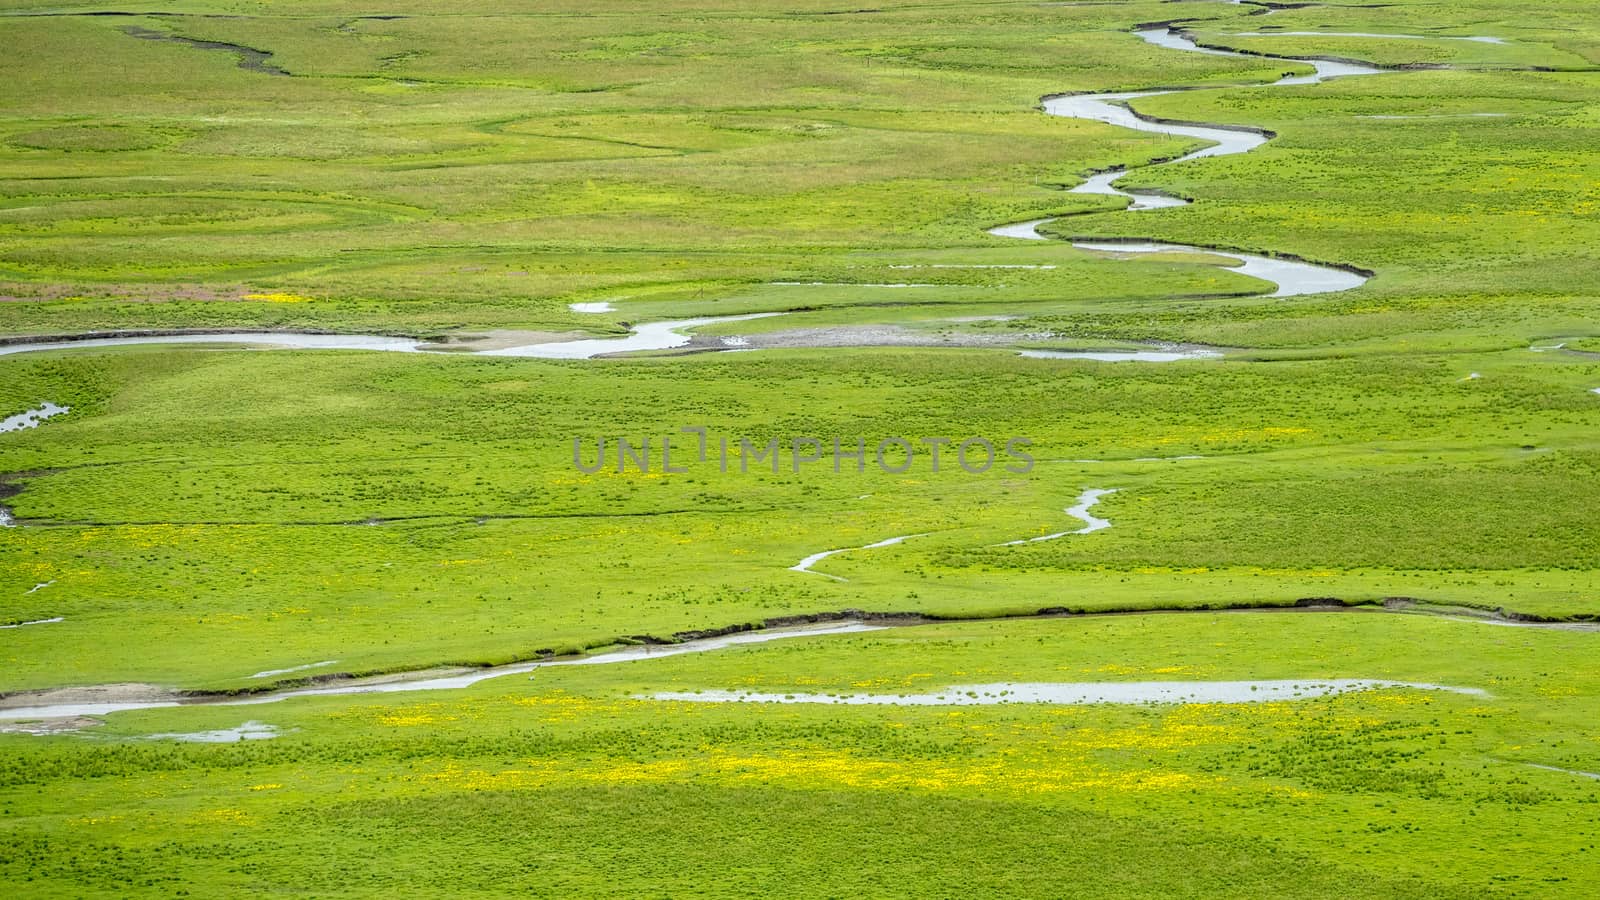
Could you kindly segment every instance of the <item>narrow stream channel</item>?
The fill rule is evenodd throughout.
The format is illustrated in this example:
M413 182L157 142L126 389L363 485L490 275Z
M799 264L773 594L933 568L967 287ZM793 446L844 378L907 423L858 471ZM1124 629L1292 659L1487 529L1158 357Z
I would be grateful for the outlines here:
M1011 546L1055 540L1065 536L1087 534L1111 527L1111 521L1093 516L1089 510L1100 502L1099 498L1117 492L1113 489L1087 489L1079 496L1077 504L1065 511L1067 515L1084 523L1084 527L1074 530L1009 541L995 546Z
M664 645L644 644L584 656L531 661L427 677L398 677L387 680L354 680L350 683L291 689L238 697L205 696L101 702L67 702L0 708L0 721L9 721L97 716L124 711L185 706L242 706L266 704L298 697L449 690L465 688L485 680L512 675L531 673L543 668L567 666L614 664L712 651L734 646L813 636L872 632L886 627L848 621L794 627L765 629Z
M1271 136L1260 129L1162 121L1141 116L1128 105L1130 101L1180 92L1163 90L1065 95L1045 98L1042 105L1046 114L1101 122L1149 133L1209 140L1210 145L1159 165L1171 165L1199 159L1246 153L1269 142ZM1352 269L1227 250L1139 240L1073 240L1071 245L1082 250L1135 254L1167 252L1207 253L1239 260L1234 271L1276 284L1274 298L1346 291L1362 286L1370 277ZM1114 183L1128 172L1118 169L1094 175L1068 193L1122 196L1130 201L1126 211L1133 212L1189 205L1188 200L1156 192L1134 192L1117 188ZM1167 26L1148 26L1134 32L1146 42L1169 49L1245 59L1259 59L1253 55L1198 46L1193 40ZM1387 70L1355 63L1320 60L1301 60L1315 67L1314 75L1283 77L1272 86L1315 84L1337 77L1380 74ZM1048 240L1037 229L1058 220L1046 218L1000 226L989 231L995 236L1031 240Z

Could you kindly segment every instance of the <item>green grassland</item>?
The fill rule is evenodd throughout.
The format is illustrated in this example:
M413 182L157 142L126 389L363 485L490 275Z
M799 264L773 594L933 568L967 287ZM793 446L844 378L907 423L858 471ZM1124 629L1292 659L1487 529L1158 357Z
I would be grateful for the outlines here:
M179 690L254 691L324 675L494 664L786 617L861 610L966 620L491 680L466 690L120 712L76 734L0 734L0 887L22 896L365 894L713 896L1583 896L1596 881L1600 754L1592 631L1501 627L1444 616L1468 608L1571 621L1600 616L1600 31L1588 0L1421 2L1277 9L1215 2L841 4L659 0L623 5L186 1L133 7L0 2L0 337L131 329L310 329L451 337L502 329L623 334L632 322L782 312L702 329L725 336L847 325L996 343L995 349L844 347L572 361L203 346L68 350L0 356L0 418L52 401L72 412L0 439L0 626L62 617L0 632L0 700L17 691L132 682ZM1399 689L1267 704L938 707L715 705L640 699L651 691L906 692L994 681L1200 680L1379 678L1481 688L1487 697ZM903 474L814 463L741 471L690 458L687 472L578 471L572 441L660 439L689 425L737 439L1029 438L1030 472L933 470L925 453ZM1350 292L1277 299L1209 253L1130 258L987 235L990 226L1052 215L1049 236L1146 238L1354 265L1376 275ZM1144 169L1200 145L1040 113L1051 92L1193 87L1132 102L1145 115L1269 128L1276 138L1250 154ZM1263 88L1304 62L1181 53L1144 43L1131 28L1174 19L1209 46L1371 60L1396 72L1314 85ZM1109 348L1150 342L1207 344L1222 357L1160 365L1021 358L1009 346ZM1123 214L1124 199L1066 193L1091 170L1133 166L1124 183L1196 199L1183 207ZM204 747L150 737L233 727L250 718L285 730L277 739ZM1010 546L1084 525L1065 510L1097 487L1106 530ZM1363 606L1343 613L1205 612L1225 606L1289 607L1310 597ZM1420 34L1425 39L1239 35L1270 30ZM905 543L839 554L797 573L802 557L914 534ZM1148 614L993 621L1048 609ZM1418 613L1378 612L1386 597L1418 601Z
M975 896L1093 893L1108 896L1580 896L1600 865L1594 839L1600 784L1539 766L1582 769L1597 760L1591 634L1520 630L1400 614L1228 613L925 626L606 666L548 669L447 694L305 700L260 706L124 714L94 740L9 742L0 796L14 841L0 871L35 894L160 894L202 883L213 892L381 894L398 890L468 894L583 892L652 896L942 894L953 882ZM904 693L995 681L1213 679L1376 676L1484 689L1487 697L1397 689L1306 701L1150 707L1009 705L959 708L720 705L638 699L654 691L740 688L780 693ZM144 733L233 727L248 718L290 730L278 740L210 748L141 740Z
M1185 145L1100 126L1054 121L1029 109L1042 93L1089 84L1116 59L1131 84L1171 75L1264 77L1262 66L1172 60L1156 49L1108 47L1106 32L1122 28L1129 10L1065 7L1039 12L988 5L931 18L914 9L830 24L834 17L667 5L618 17L582 15L429 15L381 21L297 9L292 17L16 17L0 21L9 36L67 69L11 58L0 174L26 176L7 181L0 269L10 293L34 302L5 304L0 326L13 331L68 330L112 325L357 325L414 331L497 325L574 327L564 303L593 294L682 284L713 295L838 264L855 249L998 245L977 226L1094 205L1058 191L1084 169L1175 154ZM267 48L293 78L240 70L232 54L128 37L128 26ZM314 299L288 307L249 296L284 293Z
M1268 366L1219 362L1148 367L1018 359L1002 352L949 352L934 371L926 351L860 351L833 359L802 351L630 362L553 362L328 354L138 351L14 359L13 397L51 397L82 411L7 445L2 467L22 490L8 501L25 527L6 530L11 621L69 614L69 624L15 634L5 677L9 689L57 684L63 662L77 667L70 682L157 681L212 688L286 660L340 657L359 671L452 661L500 661L639 632L661 634L822 609L928 610L954 616L1071 606L1130 607L1406 596L1561 616L1595 612L1594 470L1600 365L1551 363L1531 352L1381 360L1289 360ZM738 440L806 434L822 437L1030 437L1035 471L968 474L948 460L937 475L927 457L903 474L786 460L778 472L692 461L684 475L614 469L615 439L656 439L689 424ZM1116 527L1090 536L1012 549L991 544L1078 527L1063 511L1087 487L1118 487L1100 508ZM909 533L926 538L828 562L845 583L787 570L805 555ZM573 467L573 439L583 439L586 462L604 436L614 464L591 476ZM116 643L133 629L151 642Z
M722 311L741 312L753 286L780 280L878 281L872 261L916 265L944 248L996 249L982 227L1037 215L1116 209L1121 200L1060 193L1084 171L1173 155L1183 142L1038 115L1028 107L1051 91L1164 84L1259 83L1296 63L1241 61L1162 51L1124 32L1130 24L1192 12L1226 34L1269 20L1213 4L1122 3L1075 6L955 5L932 17L916 6L843 17L687 3L606 15L393 12L394 19L355 18L336 8L296 4L292 11L177 6L165 17L12 16L0 23L29 53L7 59L0 268L14 302L0 304L0 327L18 333L114 327L352 327L420 333L487 327L596 328L564 307L573 300L663 295L715 300ZM1056 227L1081 234L1200 235L1221 244L1350 262L1382 273L1368 290L1434 340L1462 327L1462 302L1493 329L1536 327L1520 299L1536 294L1574 326L1584 323L1583 297L1548 297L1593 276L1592 74L1489 71L1415 73L1273 92L1212 91L1141 101L1139 109L1269 125L1282 137L1258 153L1136 176L1208 202L1131 219L1071 218ZM1369 30L1492 31L1513 43L1366 40L1359 49L1417 62L1443 44L1456 54L1516 55L1515 64L1590 70L1600 55L1571 33L1582 12L1550 4L1550 15L1512 25L1489 10L1402 5L1378 10L1299 9L1269 16L1273 28ZM1157 325L1057 308L1039 314L1102 338L1160 336L1259 345L1303 341L1298 316L1343 320L1352 296L1219 321L1215 309L1184 311ZM266 49L291 78L239 69L234 54L129 37L127 27ZM1041 290L1070 301L1088 270L1082 253L1038 250L1070 265L1032 277ZM972 283L974 303L1013 304L1010 274L943 273ZM1504 120L1395 121L1354 119L1355 115L1503 111ZM1094 277L1099 299L1114 299L1151 275L1135 261L1121 278ZM1329 322L1319 340L1360 340ZM1204 270L1176 293L1208 293ZM901 299L936 306L944 297L913 294ZM1334 38L1236 39L1274 44Z
M75 413L5 445L0 465L20 492L7 501L24 527L0 532L12 561L1 576L12 622L66 614L68 623L9 634L5 689L136 679L217 688L256 671L336 656L358 671L529 657L536 650L600 645L624 633L664 634L789 614L855 608L964 615L1023 612L1054 606L1105 608L1405 596L1561 617L1594 613L1596 465L1600 364L1558 362L1523 349L1487 354L1152 366L1021 359L1000 351L857 351L831 357L800 351L653 360L566 363L406 355L132 351L12 359L11 406L49 396ZM1030 437L1035 470L968 475L947 458L935 474L928 456L904 474L785 460L778 473L694 461L695 436L677 435L688 473L615 471L615 440L657 439L690 425L724 436L833 438ZM1079 527L1062 512L1085 487L1118 488L1098 509L1115 527L1089 536L1019 548L993 544ZM823 570L848 582L787 570L809 553L927 532L918 541L829 560ZM575 437L590 461L598 438L610 440L612 466L589 476L572 465Z

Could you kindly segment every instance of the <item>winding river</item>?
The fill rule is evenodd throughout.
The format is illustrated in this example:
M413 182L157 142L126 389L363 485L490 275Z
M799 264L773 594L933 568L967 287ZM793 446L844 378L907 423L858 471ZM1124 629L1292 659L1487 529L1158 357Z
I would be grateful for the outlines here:
M1013 546L1053 540L1070 535L1088 534L1111 527L1111 521L1093 516L1089 510L1100 502L1101 497L1114 493L1117 489L1087 489L1079 496L1077 504L1065 511L1067 515L1084 523L1084 527L1076 530L1066 531L1035 537L1021 539L1005 542L995 546Z
M1332 680L1305 682L1218 682L1095 684L1004 684L957 687L922 695L771 695L740 693L655 694L657 698L695 701L873 703L960 705L996 702L1075 703L1163 702L1256 702L1383 688L1414 688L1474 693L1472 689L1372 680ZM665 646L637 646L591 656L535 661L436 676L372 680L279 691L240 698L171 698L107 702L66 702L0 709L0 720L95 716L117 711L199 704L240 706L270 703L293 697L460 689L488 679L556 666L607 664L690 653L792 637L878 630L878 626L844 622L806 627L747 632ZM1260 129L1151 120L1134 112L1127 104L1138 99L1177 92L1173 89L1045 97L1042 110L1051 115L1096 121L1144 132L1206 140L1209 145L1158 166L1250 152L1273 137ZM1292 297L1349 290L1361 286L1370 276L1354 269L1225 249L1141 240L1087 239L1070 241L1080 251L1135 255L1178 251L1220 255L1238 261L1233 270L1274 284L1273 297ZM0 356L45 350L153 344L238 344L287 348L427 352L442 349L411 338L376 335L229 332L216 334L136 335L22 342L0 346ZM485 356L587 360L605 354L678 348L691 344L690 330L707 325L783 315L775 312L662 321L638 325L625 337L539 342L518 346L456 351ZM1094 174L1070 192L1124 197L1129 213L1177 207L1193 201L1158 192L1124 190L1116 186L1125 169ZM1254 59L1257 55L1200 46L1188 36L1166 25L1138 28L1138 37L1157 46L1186 52ZM1332 78L1379 74L1386 70L1357 63L1308 59L1314 74L1281 78L1273 86L1314 85ZM1088 511L1108 490L1090 490L1066 513L1086 524L1078 530L1010 543L1024 543L1092 532L1111 525ZM1037 219L990 229L995 236L1046 241L1037 229L1057 219ZM913 534L855 548L824 551L799 562L793 569L814 574L813 565L835 554L896 544ZM1028 351L1028 355L1111 358L1093 351ZM573 304L575 313L613 313L609 302ZM226 732L232 738L267 736L269 727L251 721L249 734ZM331 661L257 673L261 677L331 665ZM1202 350L1165 354L1174 359L1214 355ZM56 410L24 413L28 426ZM1147 351L1129 351L1114 358L1147 359ZM207 740L223 732L168 737Z
M1250 152L1268 142L1272 135L1260 129L1172 122L1143 117L1127 104L1136 99L1176 93L1181 89L1066 95L1044 98L1043 109L1046 114L1101 122L1144 132L1206 140L1211 144L1158 166ZM1234 271L1276 284L1272 297L1289 297L1349 290L1363 285L1370 276L1352 269L1214 248L1136 240L1101 240L1073 240L1071 245L1082 250L1134 254L1169 252L1209 253L1238 260ZM1159 192L1122 190L1114 184L1127 170L1117 169L1093 175L1068 193L1124 196L1129 201L1128 212L1187 206L1191 201ZM1259 58L1249 54L1203 47L1182 33L1164 25L1143 27L1134 32L1148 43L1175 50L1245 59ZM1315 68L1313 75L1283 77L1272 86L1315 84L1337 77L1379 74L1387 70L1350 62L1301 59ZM989 233L1001 237L1035 240L1049 239L1037 229L1058 220L1049 217L992 228Z
M924 534L913 534L893 537L859 547L843 548L823 551L807 556L794 566L790 567L791 571L820 575L827 578L842 582L848 580L843 577L822 572L817 572L813 568L816 564L834 555L861 550L876 549L896 545L910 539L925 536Z
M1043 99L1046 114L1096 121L1144 132L1205 140L1208 145L1159 166L1248 152L1270 141L1271 135L1261 129L1164 121L1143 117L1128 107L1129 101L1178 92L1182 89L1061 95ZM1142 240L1099 239L1071 241L1073 247L1086 251L1133 255L1172 252L1208 253L1236 260L1232 270L1276 285L1270 296L1282 298L1350 290L1365 284L1370 274L1351 268L1231 250ZM49 350L152 344L237 344L298 349L335 349L404 352L428 352L445 349L406 337L278 332L234 332L213 334L140 335L41 340L0 345L0 355ZM706 325L784 315L774 312L661 321L638 325L625 337L549 341L492 349L450 348L454 352L485 356L554 359L590 359L609 354L677 349L692 344L691 330ZM1187 206L1191 201L1159 192L1123 190L1115 184L1127 171L1118 169L1092 175L1070 193L1120 196L1128 200L1127 212ZM1115 361L1166 362L1215 356L1211 351L1025 351L1027 356ZM1134 33L1149 43L1172 50L1245 59L1260 59L1257 55L1200 46L1180 31L1163 25L1138 28ZM1346 61L1296 59L1314 66L1314 74L1285 77L1272 84L1280 86L1315 84L1333 78L1383 73L1384 69ZM994 236L1033 240L1048 240L1036 229L1057 220L1048 217L991 228ZM615 312L609 301L572 303L573 312L592 314ZM703 346L709 350L745 349L739 341L728 340Z

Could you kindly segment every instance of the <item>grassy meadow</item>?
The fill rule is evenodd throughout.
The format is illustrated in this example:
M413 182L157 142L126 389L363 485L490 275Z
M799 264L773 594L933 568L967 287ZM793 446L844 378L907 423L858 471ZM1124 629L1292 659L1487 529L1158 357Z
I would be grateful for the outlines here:
M14 841L0 873L32 894L168 894L198 884L220 893L613 893L637 896L902 894L973 895L1469 897L1499 894L1579 896L1596 875L1600 785L1563 769L1594 760L1592 635L1377 613L1224 613L926 626L726 650L702 656L545 670L442 695L306 699L280 705L123 713L92 739L21 744L0 769ZM1343 677L1429 678L1488 691L1487 697L1418 690L1389 690L1282 702L1129 707L728 705L647 699L652 692L737 688L781 693L898 694L1004 681ZM216 746L140 741L143 734L231 727L264 718L288 732L275 740Z
M654 0L636 4L180 0L130 8L0 0L0 338L169 329L316 330L463 340L479 335L620 336L640 322L773 312L701 329L724 337L851 329L983 347L837 346L582 360L158 345L0 354L0 419L52 402L71 412L0 437L0 887L17 896L311 895L1584 897L1600 878L1600 690L1594 666L1600 568L1600 26L1581 0L1402 0L1375 7L1180 2L849 4ZM198 705L16 722L4 710L95 693L255 692L322 679L494 665L848 609L940 621L615 665L549 668L447 691L293 698L257 706ZM920 693L980 683L1336 679L1440 684L1480 695L1402 687L1261 703L932 706L701 703L650 699L653 692ZM1046 94L1187 87L1131 102L1145 116L1270 129L1275 139L1248 154L1153 167L1203 144L1040 113ZM1073 237L1151 239L1355 266L1375 275L1353 291L1283 298L1208 252L1126 258L1072 248ZM1028 440L1031 469L964 472L947 446L938 472L923 445L905 472L793 459L798 438ZM1216 357L1160 364L1020 357L1016 348L1129 349L1167 343L1214 348ZM1113 166L1192 205L1128 213L1122 197L1067 193L1088 174ZM777 469L697 459L689 427L783 449ZM1313 67L1281 55L1364 59L1394 71L1324 84L1265 87ZM1146 44L1133 27L1176 20L1202 44L1268 55L1238 59ZM277 736L217 745L182 738L252 721ZM1042 242L993 237L987 228L1051 216ZM618 439L657 447L651 471L615 464ZM1101 530L1069 511L1092 489ZM670 434L681 473L662 471L659 445Z

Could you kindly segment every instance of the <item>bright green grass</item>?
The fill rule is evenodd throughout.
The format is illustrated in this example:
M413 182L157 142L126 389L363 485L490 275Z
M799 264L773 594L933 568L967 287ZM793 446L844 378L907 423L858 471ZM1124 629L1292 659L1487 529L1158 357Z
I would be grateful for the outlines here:
M0 156L0 268L19 303L0 303L0 329L27 333L130 326L358 327L415 333L490 327L605 328L565 310L568 301L649 296L718 300L721 310L813 305L807 296L751 302L751 287L772 280L879 280L858 254L893 247L884 264L928 264L938 249L1014 253L982 228L1023 217L1119 208L1121 200L1062 194L1087 169L1171 155L1184 143L1040 115L1028 107L1050 91L1182 83L1261 83L1294 63L1246 62L1160 50L1119 31L1174 12L1162 3L1041 7L989 4L831 16L713 4L661 4L622 15L488 15L494 7L389 20L351 17L333 5L247 11L245 18L9 17L0 26L34 52L5 61L8 91ZM1130 217L1071 218L1061 232L1171 237L1355 263L1381 272L1365 292L1280 305L1163 310L1157 320L1065 308L1020 323L1109 338L1166 337L1263 347L1367 339L1367 323L1350 308L1396 313L1422 341L1447 345L1469 305L1476 325L1527 330L1552 321L1577 334L1594 330L1590 297L1570 290L1593 279L1593 73L1416 72L1294 89L1201 91L1140 102L1146 111L1272 126L1281 137L1256 154L1132 176L1205 200L1197 206ZM1297 52L1336 49L1387 62L1430 62L1444 49L1458 62L1587 69L1600 55L1583 30L1582 5L1546 3L1530 22L1487 0L1474 8L1412 3L1370 10L1301 9L1264 17L1214 3L1184 7L1219 32L1276 28L1501 35L1512 44L1303 38L1249 39ZM1056 300L1074 301L1087 280L1103 299L1141 300L1158 286L1139 262L1109 276L1058 250L1064 269L1026 279ZM295 78L239 70L232 54L127 37L129 25L264 48ZM965 272L969 300L1015 312L1017 273ZM1441 114L1505 111L1507 119L1371 120L1365 114ZM844 292L826 304L878 306L874 291ZM1200 280L1170 293L1214 292Z
M165 893L187 886L247 894L295 890L360 895L398 889L484 894L569 889L592 893L827 896L850 891L924 897L957 882L982 896L1089 891L1098 895L1579 896L1600 863L1593 837L1600 787L1584 777L1529 766L1600 769L1589 634L1520 630L1426 617L1376 613L1227 613L929 626L787 642L608 667L562 668L486 682L466 692L296 700L264 706L127 713L92 738L7 738L0 799L13 840L0 872L31 891ZM1004 680L1109 681L1374 677L1487 689L1490 697L1398 690L1258 705L911 707L714 705L633 699L648 691L740 688L779 692L901 693ZM234 727L249 718L291 731L277 740L216 748L139 740L140 734Z
M621 333L628 321L791 310L707 331L736 334L838 324L991 335L1029 346L1106 347L1161 339L1228 347L1226 360L1157 366L1020 359L1006 350L825 350L562 363L453 356L140 349L0 357L0 417L52 400L73 414L0 439L1 500L22 522L0 532L0 624L62 616L63 622L0 631L0 692L123 681L233 690L271 685L251 673L338 659L306 675L490 663L789 615L856 609L966 616L1408 598L1565 618L1598 614L1600 361L1529 345L1596 351L1599 35L1588 0L1433 0L1275 11L1222 3L906 4L841 15L837 4L659 0L615 10L579 3L389 4L385 20L341 0L272 4L184 0L149 16L24 15L89 9L0 0L0 258L0 334L128 328L327 328L432 335L512 328ZM122 713L78 736L0 735L0 886L25 896L365 894L716 896L1581 896L1596 879L1597 781L1529 764L1599 773L1592 634L1368 613L1199 613L942 625L492 681L467 691ZM940 709L714 706L633 699L650 690L906 691L982 681L1377 677L1485 688L1491 698L1395 691L1261 706ZM1031 474L766 472L576 473L570 440L658 435L689 424L735 437L1032 437ZM1136 102L1148 114L1270 127L1278 138L1249 155L1132 172L1126 181L1199 199L1183 209L1122 215L1120 200L1065 194L1088 169L1172 157L1192 144L1045 116L1031 108L1044 93L1182 85L1204 88ZM1350 263L1378 273L1356 292L1276 301L1205 254L1129 260L986 236L988 226L1052 214L1054 234L1147 237ZM1137 40L1132 25L1183 16L1204 40L1261 51L1457 66L1295 88L1254 88L1305 64L1176 53ZM274 741L213 748L149 741L148 734L234 727L252 718L292 731ZM128 26L263 49L291 78L244 70L234 54L128 36ZM1081 527L1064 512L1086 488L1117 488L1094 509L1112 528L1024 547L998 543ZM1512 43L1227 36L1279 29L1498 36ZM827 558L812 575L788 570L806 554L914 534L905 544ZM579 316L567 303L605 300L615 313Z
M1002 351L861 351L829 357L802 352L573 363L357 353L82 351L9 360L8 404L20 409L45 398L75 407L72 415L0 443L0 467L22 491L8 501L25 527L2 531L7 620L67 616L68 622L7 633L5 689L123 680L228 687L255 671L338 657L351 672L527 657L542 649L563 649L797 613L853 608L975 615L1040 610L1288 602L1327 595L1354 601L1400 596L1557 616L1597 613L1593 510L1600 365L1517 349L1501 353L1146 366L1021 359ZM680 474L615 470L615 439L656 438L690 424L733 439L811 434L821 438L1030 437L1033 472L964 474L948 458L936 475L927 456L902 476L819 464L721 473L714 459ZM1081 527L1063 512L1088 487L1118 488L1095 509L1113 528L1021 548L994 544ZM787 570L805 555L908 534L927 535L898 546L835 557L818 568L847 582ZM591 476L573 468L572 440L582 437L587 460L601 436L611 441L611 466ZM679 435L681 463L696 439Z

